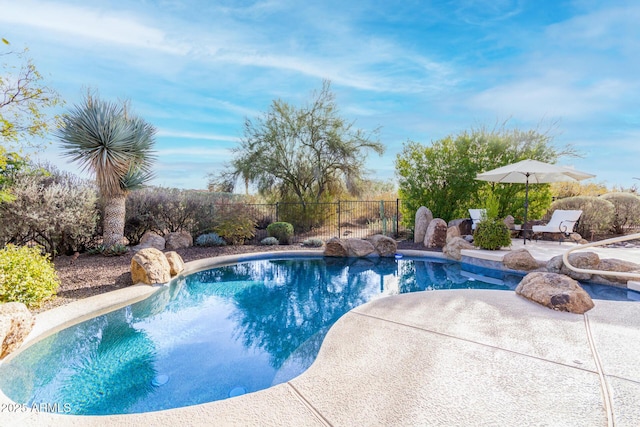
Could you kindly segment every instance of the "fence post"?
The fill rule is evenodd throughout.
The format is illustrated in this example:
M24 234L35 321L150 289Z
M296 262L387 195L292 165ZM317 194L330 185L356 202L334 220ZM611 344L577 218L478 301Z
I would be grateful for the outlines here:
M338 222L337 226L338 230L338 238L341 238L341 202L342 201L338 200L337 205L337 216Z
M385 208L384 201L380 199L379 208L380 212L380 216L382 223L382 233L383 235L387 235L387 226L386 221Z
M394 224L395 230L395 237L398 237L399 235L399 208L400 200L398 197L396 200L396 212Z

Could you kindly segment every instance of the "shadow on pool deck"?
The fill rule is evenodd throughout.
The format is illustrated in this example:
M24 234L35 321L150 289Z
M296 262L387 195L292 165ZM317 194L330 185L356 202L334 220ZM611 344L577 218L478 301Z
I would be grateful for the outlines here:
M30 426L57 425L272 425L282 426L327 425L343 426L364 425L463 425L636 426L640 424L640 363L640 303L597 300L594 309L583 315L556 312L526 300L509 291L451 290L404 294L377 300L356 308L342 317L331 329L314 364L299 377L269 389L222 401L152 413L116 416L83 417L27 412L0 412L0 425Z

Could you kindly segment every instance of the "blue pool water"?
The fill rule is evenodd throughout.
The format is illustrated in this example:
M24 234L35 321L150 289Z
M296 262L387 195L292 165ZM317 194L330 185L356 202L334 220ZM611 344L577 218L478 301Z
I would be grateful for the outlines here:
M264 389L291 379L306 370L315 359L327 331L347 311L366 302L386 295L425 290L472 288L514 290L522 277L474 267L466 272L460 263L433 259L386 259L294 258L250 261L200 272L175 281L146 300L68 328L40 341L0 366L0 389L15 402L59 412L78 414L117 414L145 412L210 402ZM596 298L627 299L630 294L622 289L586 286L587 290Z

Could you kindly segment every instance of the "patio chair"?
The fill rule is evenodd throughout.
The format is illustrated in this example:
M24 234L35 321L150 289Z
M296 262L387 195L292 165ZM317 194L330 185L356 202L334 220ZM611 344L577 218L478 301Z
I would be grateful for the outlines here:
M546 225L532 225L532 231L536 239L542 232L551 233L561 233L561 238L560 243L573 232L582 214L582 210L555 210L553 213L551 218Z
M481 221L486 218L486 209L468 209L472 223L471 228L473 232L476 228L477 224Z

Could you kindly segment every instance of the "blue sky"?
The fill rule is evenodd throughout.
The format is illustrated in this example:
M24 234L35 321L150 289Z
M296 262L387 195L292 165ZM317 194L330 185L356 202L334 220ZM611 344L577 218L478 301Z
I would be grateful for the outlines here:
M551 0L465 0L455 1L335 0L307 2L291 0L168 0L162 1L140 0L0 0L0 36L9 40L14 48L29 47L32 58L49 83L67 102L66 109L80 101L86 88L97 89L103 99L129 99L135 111L158 128L155 185L206 189L206 174L220 169L241 135L244 118L260 115L276 97L300 106L329 78L342 115L367 131L381 126L380 139L388 147L384 157L370 156L367 164L377 178L394 179L394 159L407 139L426 143L475 127L494 125L508 119L509 127L551 129L556 145L574 144L585 158L560 160L561 164L598 175L594 181L626 187L639 183L640 145L640 1ZM55 142L38 156L69 171L78 170L61 157Z

